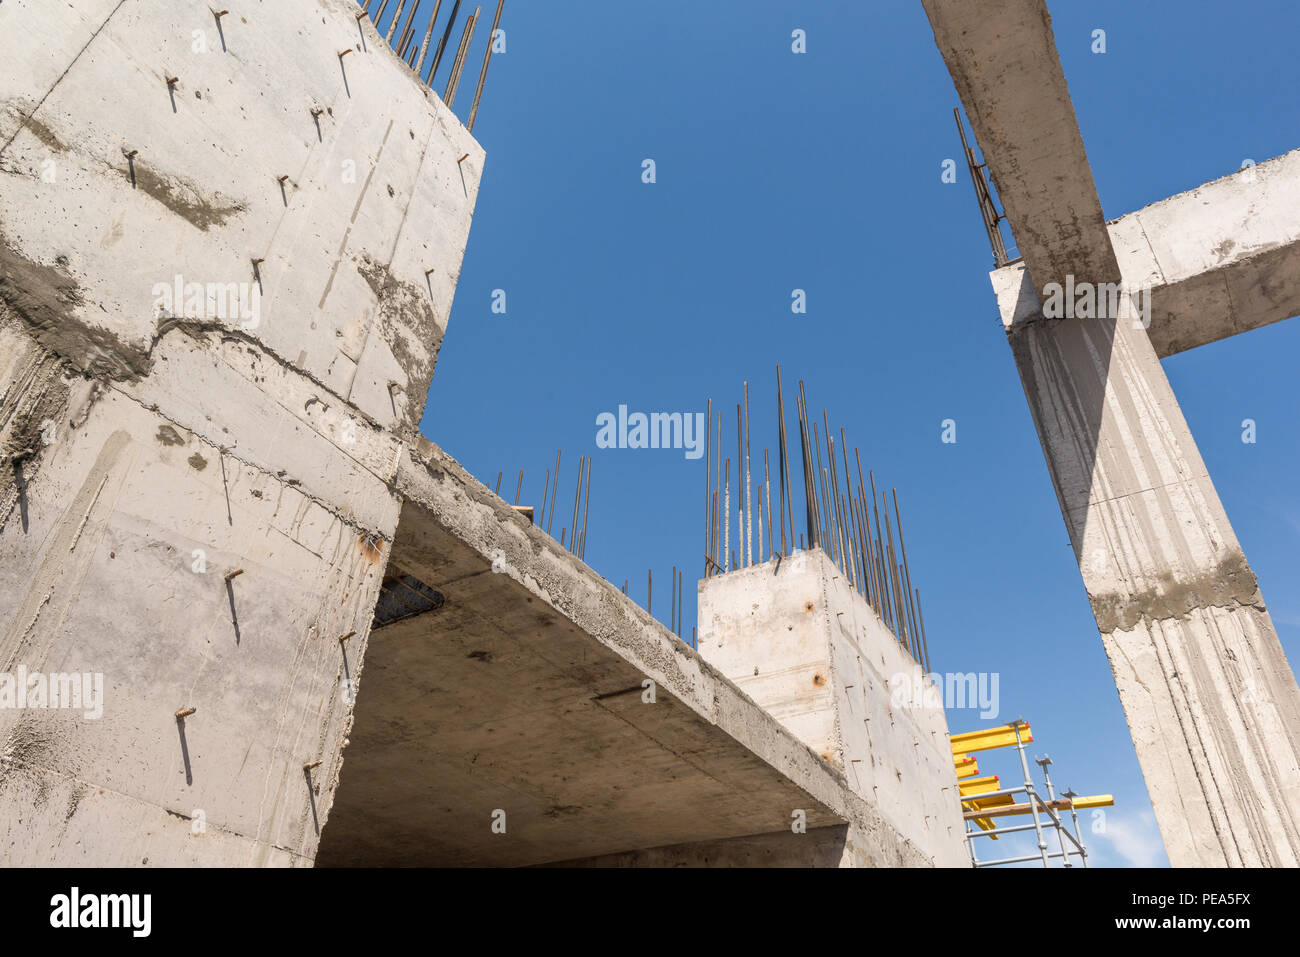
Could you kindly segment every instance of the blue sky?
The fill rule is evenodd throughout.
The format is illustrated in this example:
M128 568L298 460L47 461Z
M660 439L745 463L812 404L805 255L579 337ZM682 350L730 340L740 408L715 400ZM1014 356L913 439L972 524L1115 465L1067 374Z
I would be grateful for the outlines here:
M692 583L702 573L704 464L673 450L597 450L595 417L622 404L644 411L704 411L706 398L731 410L750 380L754 448L775 447L774 368L806 382L814 412L827 408L883 484L900 489L912 574L923 595L932 666L939 671L999 672L1002 720L1024 715L1034 724L1036 754L1051 753L1058 786L1116 795L1104 835L1088 836L1097 864L1165 864L1141 774L986 276L992 261L964 166L955 185L940 182L942 160L961 157L950 110L958 101L919 0L781 3L770 0L628 4L507 2L505 54L494 57L475 133L489 156L460 282L422 430L479 477L513 494L518 469L525 468L524 501L537 501L558 447L565 451L556 526L568 523L579 454L593 455L587 563L644 603L647 567L656 573L656 613L666 621L669 569L678 564ZM1294 148L1300 104L1295 95L1294 3L1129 2L1051 3L1057 41L1105 213L1111 218ZM1294 320L1165 360L1167 371L1293 662L1300 658L1300 503L1297 499L1300 327ZM486 4L457 109L465 117L495 4ZM954 732L983 725L974 711L949 712ZM980 763L1013 778L1014 753ZM808 314L791 314L791 290L807 290ZM1258 421L1257 444L1241 443L1241 419ZM957 420L957 443L940 442L940 422ZM807 54L790 52L795 28L807 31ZM1107 53L1089 50L1096 28L1107 31ZM506 314L491 312L494 289L506 290ZM642 161L655 160L657 182L642 183ZM685 633L695 624L693 602L685 603Z

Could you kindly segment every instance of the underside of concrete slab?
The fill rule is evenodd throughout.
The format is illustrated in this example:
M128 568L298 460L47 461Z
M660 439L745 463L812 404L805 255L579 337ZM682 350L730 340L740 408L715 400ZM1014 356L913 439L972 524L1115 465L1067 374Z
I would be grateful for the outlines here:
M675 846L674 860L706 864L715 846L764 848L752 861L902 866L932 863L853 791L842 774L813 752L650 616L490 492L431 443L424 443L400 468L396 485L405 499L389 573L410 576L444 596L438 607L374 630L359 681L355 728L343 759L347 767L318 860L321 865L532 865ZM617 859L621 863L665 863L658 853Z

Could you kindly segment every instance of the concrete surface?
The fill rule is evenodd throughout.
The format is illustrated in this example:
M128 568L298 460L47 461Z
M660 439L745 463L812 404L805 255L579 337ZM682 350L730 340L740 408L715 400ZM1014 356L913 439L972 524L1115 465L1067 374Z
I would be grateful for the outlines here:
M1021 254L1038 290L1053 282L1064 283L1067 275L1094 283L1119 282L1120 274L1056 48L1047 6L1042 0L922 0L944 59L970 121Z
M1161 358L1300 315L1300 153L1300 149L1140 209L1108 224L1110 239L1126 284L1150 290L1151 300L1148 334L1157 355ZM1023 263L1014 263L994 273L995 289L1004 313L1010 311L1015 322L1031 321L1039 311L1039 299Z
M359 666L401 505L390 484L422 409L463 256L484 155L450 112L415 80L347 0L303 4L231 2L219 29L209 5L188 0L79 0L74 4L8 0L0 6L0 588L0 673L87 673L103 677L102 717L65 709L0 707L0 864L311 865L333 799L352 712L351 670ZM162 301L178 276L183 296Z
M820 548L704 580L699 587L699 653L846 778L854 791L875 807L889 824L938 866L969 866L945 712L908 694L922 669Z
M929 860L852 790L842 771L824 761L642 609L518 514L431 443L424 442L401 463L395 485L404 498L391 564L446 596L442 607L375 629L360 678L355 728L345 756L347 768L318 860L321 865L461 865L737 863L924 866ZM808 834L792 833L794 812L802 810ZM493 813L505 812L505 833L493 832ZM655 702L643 700L646 680L654 681Z

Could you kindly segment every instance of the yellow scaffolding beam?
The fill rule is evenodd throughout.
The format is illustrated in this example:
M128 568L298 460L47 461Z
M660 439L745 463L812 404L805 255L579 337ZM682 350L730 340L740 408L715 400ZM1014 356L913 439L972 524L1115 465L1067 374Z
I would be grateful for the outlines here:
M950 742L955 757L960 754L1017 745L1016 725L1004 725L997 727L959 734L950 736ZM1026 721L1019 725L1020 736L1019 741L1025 743L1033 742L1031 727Z

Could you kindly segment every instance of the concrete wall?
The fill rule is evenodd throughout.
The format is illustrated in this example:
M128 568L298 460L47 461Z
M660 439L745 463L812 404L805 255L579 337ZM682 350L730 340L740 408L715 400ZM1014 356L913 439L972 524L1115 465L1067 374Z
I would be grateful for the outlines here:
M699 650L703 656L846 777L849 785L936 866L969 866L944 709L896 692L919 678L920 668L885 625L819 549L702 581L699 588Z
M420 416L464 251L484 155L451 113L410 75L348 0L297 3L231 2L219 25L207 4L185 0L89 0L68 5L6 0L0 10L0 513L0 672L87 672L103 676L103 717L87 720L80 711L0 707L0 862L7 864L311 864L333 799L352 715L348 678L356 680L401 504L390 485ZM177 277L202 287L196 302L160 302ZM245 296L242 311L208 293L207 284Z

